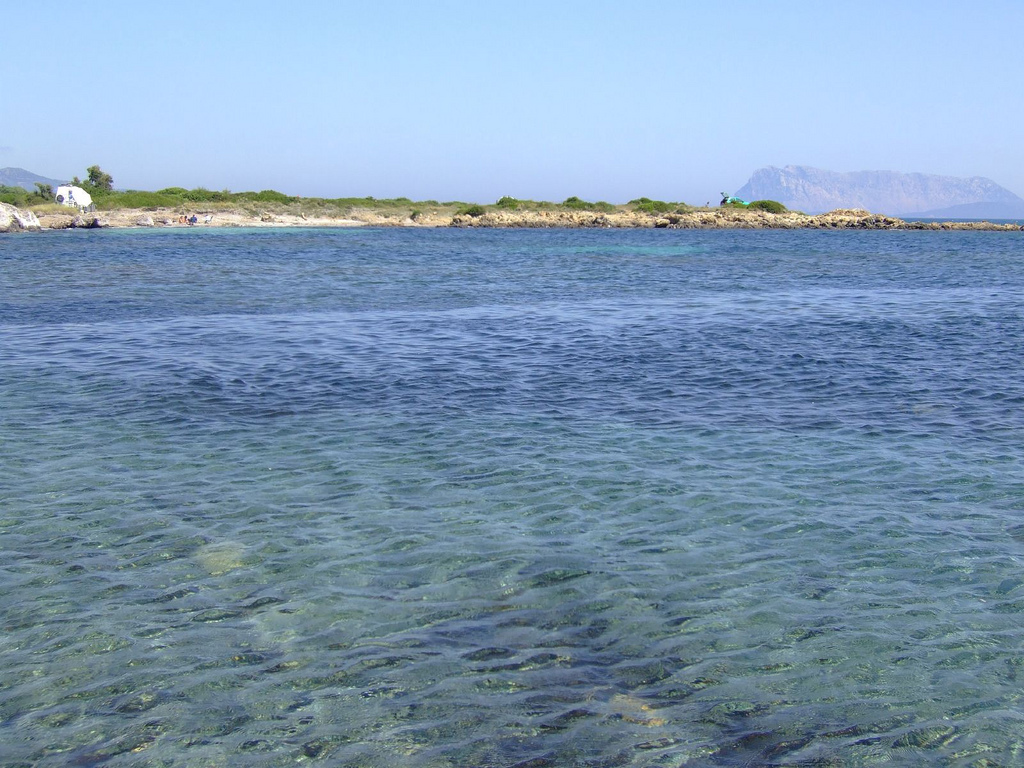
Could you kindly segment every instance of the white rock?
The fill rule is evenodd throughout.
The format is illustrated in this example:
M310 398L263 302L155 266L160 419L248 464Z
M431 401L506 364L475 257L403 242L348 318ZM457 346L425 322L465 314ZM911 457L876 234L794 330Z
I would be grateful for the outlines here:
M12 205L5 203L0 203L0 233L19 231L38 231L41 229L39 221L35 214L29 211L24 211Z

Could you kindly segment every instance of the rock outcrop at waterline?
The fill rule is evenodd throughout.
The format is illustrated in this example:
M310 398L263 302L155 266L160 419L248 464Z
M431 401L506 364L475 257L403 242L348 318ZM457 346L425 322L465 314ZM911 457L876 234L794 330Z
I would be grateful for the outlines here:
M220 208L202 212L203 218L196 228L213 227L336 227L359 226L437 228L442 227L487 228L754 229L883 230L959 230L1024 231L1019 224L999 224L986 221L928 222L910 221L857 209L839 209L817 215L788 212L775 214L765 211L723 207L692 209L669 213L650 213L622 208L608 212L558 209L512 211L487 207L481 215L459 214L450 211L404 212L365 208L353 209L341 215L283 210L273 212ZM187 228L182 212L174 209L120 209L84 215L67 212L49 212L40 215L34 228L53 229L154 227L159 228ZM13 209L26 218L32 216L30 212Z
M33 212L22 210L12 205L5 203L0 203L0 233L23 231L37 231L41 228L39 220Z
M776 214L763 211L723 208L664 214L653 214L631 211L600 213L581 211L489 211L480 216L456 215L451 218L450 226L463 227L586 228L737 229L815 229L848 230L975 230L1022 231L1024 227L1013 224L993 224L987 221L969 222L912 222L859 209L840 209L814 216L791 212Z
M92 214L86 214L58 213L58 214L45 214L39 222L44 229L96 229L108 226L100 217Z

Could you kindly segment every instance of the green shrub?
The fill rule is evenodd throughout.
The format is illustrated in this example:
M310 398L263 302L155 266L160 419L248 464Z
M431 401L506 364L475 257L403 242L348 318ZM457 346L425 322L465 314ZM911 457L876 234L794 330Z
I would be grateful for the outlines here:
M28 199L31 193L19 186L10 186L0 185L0 202L6 203L20 207L24 207L28 203Z
M589 211L609 213L616 210L615 206L603 201L592 203L583 200L575 196L568 198L561 204L562 208L572 210Z
M467 215L474 218L482 216L486 213L486 209L483 206L476 204L461 208L456 212L460 215Z
M251 199L261 202L290 203L295 199L274 190L263 190L253 195Z
M503 196L495 203L496 207L506 210L514 211L519 209L519 201L513 197L507 196Z
M183 201L179 196L165 193L167 191L155 192L128 190L112 193L96 200L97 209L108 210L119 208L130 208L134 209L168 207L176 207Z
M10 186L0 185L0 202L6 203L20 207L50 203L54 203L54 192L51 185L37 182L33 191L29 191L20 186Z
M750 203L747 207L748 210L760 210L775 214L785 213L788 209L782 204L773 200L758 200Z
M192 202L227 202L234 198L231 192L209 190L201 187L186 191L180 193L180 198L185 201Z
M678 204L655 200L646 197L642 197L629 202L637 212L656 213L666 213L675 210Z
M337 198L324 201L330 205L340 209L349 208L347 209L362 207L372 207L373 202L373 198Z
M183 200L191 202L206 202L210 200L211 191L204 188L196 188L186 192L181 196Z

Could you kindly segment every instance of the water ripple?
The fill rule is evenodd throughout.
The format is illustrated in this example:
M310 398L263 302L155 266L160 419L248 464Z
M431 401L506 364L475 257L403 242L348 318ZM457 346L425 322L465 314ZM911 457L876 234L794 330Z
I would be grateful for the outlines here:
M1012 764L1024 743L1019 700L1024 491L1019 242L991 233L740 233L359 232L49 235L0 241L0 495L4 500L0 603L5 671L0 684L0 739L16 765L286 765L297 761L392 766Z

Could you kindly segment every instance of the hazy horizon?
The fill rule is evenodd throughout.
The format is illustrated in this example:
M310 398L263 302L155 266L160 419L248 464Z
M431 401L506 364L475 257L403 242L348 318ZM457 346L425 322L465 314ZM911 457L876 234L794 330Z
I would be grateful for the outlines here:
M690 6L658 1L636 11L611 2L519 3L512 7L473 7L451 2L390 4L383 12L352 3L312 2L289 14L269 2L250 3L244 11L186 2L154 9L121 2L18 17L17 34L4 41L13 75L4 98L0 164L55 178L80 176L95 163L112 175L118 188L158 189L170 186L276 190L293 195L331 197L365 196L491 202L504 195L537 200L587 199L623 202L641 196L700 204L741 187L758 167L802 165L842 172L876 170L987 178L1017 194L1024 194L1024 167L1012 128L1024 119L1024 105L999 73L1016 71L1024 59L1018 40L1024 6L1005 0L967 11L953 2L866 3L846 10L802 1L771 8L746 4ZM52 56L45 43L62 41Z

